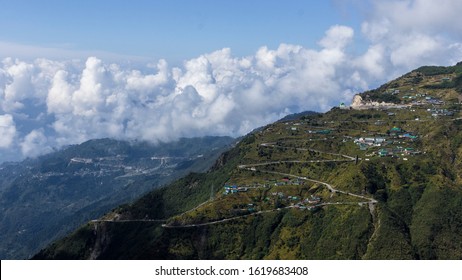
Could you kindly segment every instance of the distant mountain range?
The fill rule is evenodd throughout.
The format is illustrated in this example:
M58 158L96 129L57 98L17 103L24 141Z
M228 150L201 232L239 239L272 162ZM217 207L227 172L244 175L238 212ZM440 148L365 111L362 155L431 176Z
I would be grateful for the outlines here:
M201 138L181 139L175 142L155 145L144 142L130 142L107 139L93 140L33 159L29 159L18 163L3 163L0 167L0 259L9 259L28 258L44 245L74 229L83 222L98 217L117 205L131 201L146 192L193 172L202 172L208 169L222 152L230 147L235 140L229 137L205 137Z

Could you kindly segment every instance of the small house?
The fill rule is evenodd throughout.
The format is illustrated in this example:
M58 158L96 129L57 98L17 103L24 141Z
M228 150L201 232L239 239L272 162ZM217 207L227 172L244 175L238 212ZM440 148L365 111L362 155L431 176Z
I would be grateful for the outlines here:
M389 155L389 151L386 150L386 149L382 149L378 151L378 155L381 157L385 157Z
M409 147L404 149L404 154L408 155L413 154L414 154L415 151L414 148Z
M330 134L331 132L331 130L327 129L325 130L320 130L315 133L320 134L326 135L324 134Z
M401 135L401 138L405 138L415 140L413 139L417 139L417 136L416 136L411 133L403 133L405 134Z
M401 129L401 128L394 126L396 127L394 127L389 130L389 134L392 136L398 136L402 134L403 132L404 134L404 130Z
M307 210L312 211L314 211L318 209L320 207L316 206L309 206L308 205Z
M391 132L397 133L401 133L402 131L402 129L398 127L394 126L396 127L391 128L390 131Z

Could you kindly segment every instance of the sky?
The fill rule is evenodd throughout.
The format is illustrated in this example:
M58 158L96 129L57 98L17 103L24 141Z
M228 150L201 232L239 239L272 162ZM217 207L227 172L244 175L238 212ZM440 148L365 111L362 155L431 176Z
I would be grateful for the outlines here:
M234 55L241 56L250 55L265 45L271 48L277 48L280 43L297 44L314 47L317 41L332 24L358 23L354 15L345 13L340 6L328 1L319 1L291 0L287 1L259 0L248 1L242 0L223 1L219 0L178 0L162 1L136 0L132 1L112 0L93 0L71 1L46 0L38 1L12 0L8 1L2 0L0 4L0 23L4 31L0 36L1 41L23 45L57 49L64 51L80 51L84 54L95 52L108 55L115 54L125 55L129 58L165 59L176 63L226 47L232 49ZM67 58L67 53L57 52L54 56L58 58ZM35 58L33 54L19 54ZM9 55L5 51L1 55Z
M342 102L349 103L354 94L370 89L423 65L452 65L462 60L462 0L311 0L252 0L193 0L148 1L96 0L67 1L49 0L0 0L0 162L35 157L71 144L77 144L90 139L108 137L127 140L172 141L182 137L213 135L241 136L258 127L274 121L288 114L308 110L323 112Z

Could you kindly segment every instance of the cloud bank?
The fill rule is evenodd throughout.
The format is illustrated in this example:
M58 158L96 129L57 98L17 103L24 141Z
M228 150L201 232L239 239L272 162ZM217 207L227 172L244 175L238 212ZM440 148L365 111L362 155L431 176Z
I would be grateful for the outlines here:
M349 102L354 93L366 90L418 66L432 64L446 65L453 64L462 59L461 27L453 24L459 20L453 9L462 10L460 1L414 1L374 2L369 20L364 21L360 30L338 25L332 26L319 41L317 50L297 45L281 44L276 50L263 46L252 55L237 58L226 48L185 61L182 67L170 67L165 59L142 69L133 69L92 57L84 61L39 59L28 61L5 57L0 65L0 158L0 162L20 154L22 157L39 155L69 144L79 143L89 139L108 137L120 139L136 139L154 142L169 141L182 137L210 135L224 135L239 136L290 113L306 110L325 111L341 102ZM358 39L366 40L367 44L364 52L358 54L352 51ZM429 10L436 12L422 20L420 15Z

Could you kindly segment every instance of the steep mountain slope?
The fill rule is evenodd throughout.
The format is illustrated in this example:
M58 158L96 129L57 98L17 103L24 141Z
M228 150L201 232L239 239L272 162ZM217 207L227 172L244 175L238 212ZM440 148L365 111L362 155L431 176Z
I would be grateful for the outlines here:
M18 163L6 163L0 166L0 259L26 258L54 239L65 234L87 220L98 217L117 205L133 200L148 191L179 178L191 172L207 171L221 152L235 140L228 137L205 137L201 138L184 139L171 143L162 143L158 145L137 142L133 143L106 139L88 141L39 158Z
M52 244L33 258L38 259L462 259L462 129L461 106L458 101L462 91L459 87L462 64L451 67L422 67L377 89L360 95L362 103L354 111L344 106L319 115L307 115L272 124L247 136L235 147L222 155L214 167L206 174L191 174L166 187L153 191L132 204L120 206L101 218L87 223L72 234Z

